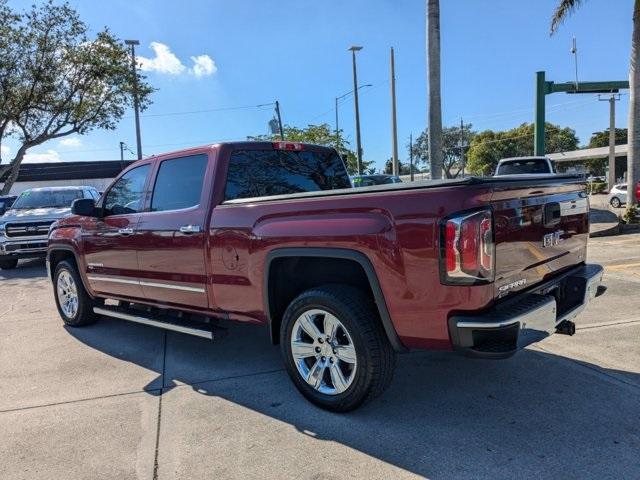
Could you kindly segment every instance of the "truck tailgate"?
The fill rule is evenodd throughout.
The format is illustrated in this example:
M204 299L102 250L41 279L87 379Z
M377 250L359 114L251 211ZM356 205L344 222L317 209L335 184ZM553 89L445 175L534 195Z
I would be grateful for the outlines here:
M528 288L560 272L585 261L589 226L589 206L587 196L581 183L561 183L549 185L548 181L537 186L534 181L525 185L517 182L497 186L492 194L491 201L494 217L496 251L495 266L495 298L504 298L515 292Z

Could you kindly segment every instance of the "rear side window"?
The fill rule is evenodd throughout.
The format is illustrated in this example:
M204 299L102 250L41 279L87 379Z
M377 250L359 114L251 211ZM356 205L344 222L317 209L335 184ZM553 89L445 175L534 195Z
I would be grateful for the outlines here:
M255 197L269 196L346 188L350 188L351 184L342 160L335 152L329 150L317 152L306 151L256 150L240 150L232 153L230 160L225 195L226 200Z
M500 165L498 173L501 175L520 174L536 174L551 173L549 170L549 165L546 160L538 159L515 161L506 162Z
M204 177L208 160L207 155L202 154L162 161L156 178L151 205L151 211L162 211L184 209L198 205L200 201Z

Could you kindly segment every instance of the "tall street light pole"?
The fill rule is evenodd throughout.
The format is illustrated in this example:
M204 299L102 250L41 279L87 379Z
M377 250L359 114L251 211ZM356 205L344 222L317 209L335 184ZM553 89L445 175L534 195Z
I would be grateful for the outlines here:
M125 40L125 44L130 46L131 54L131 66L133 77L133 83L134 89L133 93L134 101L134 109L136 132L137 154L138 160L142 159L141 133L140 130L139 107L138 86L138 81L135 54L135 46L141 43L137 40Z
M362 175L362 149L361 145L360 122L359 113L358 90L356 59L355 52L362 50L363 47L359 46L351 46L348 50L352 52L353 81L354 100L356 128L357 168L358 175Z
M398 149L397 142L397 130L396 107L395 71L395 65L394 48L391 46L390 53L390 61L391 107L391 116L392 138L392 173L396 176L400 174L399 169Z
M340 143L339 122L339 112L338 114L339 100L344 98L353 93L353 90L350 91L342 95L335 97L335 126L336 146L336 150L339 150ZM358 87L358 90L364 88L374 86L371 84L366 84Z

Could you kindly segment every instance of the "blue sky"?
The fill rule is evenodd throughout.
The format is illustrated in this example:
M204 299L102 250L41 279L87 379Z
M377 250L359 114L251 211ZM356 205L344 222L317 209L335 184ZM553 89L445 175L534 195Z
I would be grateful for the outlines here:
M105 2L71 0L83 18L94 30L107 26L119 37L140 39L139 55L153 60L156 54L150 46L155 41L162 56L146 66L148 81L159 89L142 118L143 153L153 154L211 142L243 138L266 132L273 107L256 108L252 106L280 100L284 123L297 126L326 122L334 126L334 98L352 89L350 44L365 46L358 56L359 84L374 84L361 90L361 126L365 158L374 160L380 168L391 152L388 47L395 46L400 157L404 161L409 134L419 135L426 125L425 0L327 0L323 1L193 0L179 2L160 0L112 0ZM478 130L510 128L533 118L534 71L547 70L547 79L561 82L574 80L574 65L570 50L572 35L578 38L580 80L622 80L627 78L630 52L632 0L589 0L550 38L549 19L557 0L516 1L498 0L441 0L443 125L458 124L461 116ZM30 160L94 160L119 158L118 142L123 140L135 151L134 119L128 114L116 131L95 131L82 137L50 142L32 149ZM547 120L576 129L582 143L587 143L591 133L608 127L608 104L591 95L557 94L547 97ZM349 97L340 107L340 125L354 144L353 100ZM617 104L617 126L627 126L628 97L625 93ZM245 106L249 108L184 115L174 113ZM200 75L195 75L192 57L205 56L199 59ZM16 0L14 6L25 5Z

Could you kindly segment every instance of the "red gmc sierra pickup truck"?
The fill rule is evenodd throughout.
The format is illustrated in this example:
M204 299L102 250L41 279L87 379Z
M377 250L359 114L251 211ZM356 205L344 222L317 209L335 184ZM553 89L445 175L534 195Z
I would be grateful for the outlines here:
M103 315L213 339L224 330L225 319L268 326L272 343L279 343L287 370L295 386L313 403L334 411L348 411L381 393L391 381L396 353L416 349L457 350L477 357L504 358L554 332L574 334L574 319L592 298L603 292L601 266L586 263L589 204L580 179L563 175L498 177L405 183L352 188L341 157L331 148L288 142L242 142L211 145L140 160L123 171L97 202L86 198L74 201L73 214L53 224L49 233L47 261L59 313L67 326L85 326Z

